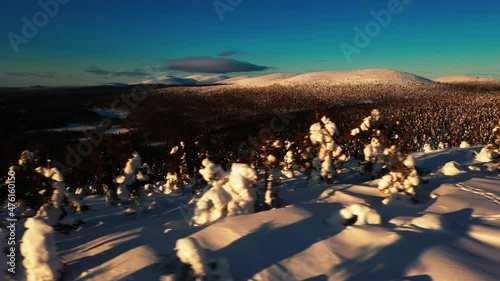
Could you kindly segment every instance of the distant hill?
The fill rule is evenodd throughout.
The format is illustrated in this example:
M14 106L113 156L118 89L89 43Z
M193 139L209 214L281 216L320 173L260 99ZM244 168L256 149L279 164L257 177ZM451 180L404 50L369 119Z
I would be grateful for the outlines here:
M187 79L181 78L179 78L171 76L162 76L155 79L146 80L139 83L140 84L153 84L174 85L193 85L197 84L197 81L193 79L185 78Z
M500 85L500 80L491 78L461 75L458 75L454 76L445 76L434 79L434 81L441 83L499 83Z
M209 85L217 83L223 80L229 79L230 78L229 76L219 75L212 76L202 75L193 75L185 78L195 80L197 85Z
M347 71L338 71L314 72L302 74L284 73L279 73L257 77L237 77L221 81L220 83L254 87L266 86L276 84L283 85L306 84L346 85L351 84L386 84L409 85L431 85L437 83L433 81L410 73L400 71L384 69L365 69L367 70Z

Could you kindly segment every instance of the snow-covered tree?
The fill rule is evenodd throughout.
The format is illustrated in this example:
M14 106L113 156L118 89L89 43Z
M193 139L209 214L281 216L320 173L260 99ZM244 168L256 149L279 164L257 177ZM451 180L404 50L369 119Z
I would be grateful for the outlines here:
M233 164L229 174L220 167L206 158L203 162L204 168L200 170L200 173L208 183L206 190L196 204L192 220L192 224L197 225L201 225L215 221L227 216L232 216L251 213L255 212L255 191L250 188L251 183L257 180L257 176L254 170L245 164Z
M391 130L387 124L382 118L382 116L378 109L373 109L370 116L366 117L358 127L351 130L351 136L358 138L361 142L366 144L363 150L364 160L361 162L364 167L366 172L370 174L374 178L380 177L383 173L382 169L386 166L384 152L386 149L391 147L391 142L393 142L399 138L397 130L393 129Z
M24 257L23 262L26 272L27 281L54 281L59 280L63 266L62 262L57 254L56 244L54 236L53 228L49 225L40 217L36 217L32 218L28 218L25 223L26 230L22 238L22 242L20 246L21 255Z
M390 148L385 150L384 154L386 158L387 167L386 168L389 172L380 179L378 185L379 190L385 195L384 203L388 203L392 200L396 200L404 198L409 198L415 200L415 189L420 183L419 177L415 165L414 158L410 155L407 156L403 155L396 150L395 145Z
M125 200L129 199L133 201L134 205L134 210L129 209L128 212L131 213L135 213L140 216L142 212L143 206L143 201L145 194L144 190L144 186L152 182L152 173L150 168L147 163L141 164L142 160L138 152L134 152L127 162L123 171L123 175L117 177L116 182L120 184L119 187L119 193Z
M49 159L47 162L47 167L37 167L36 170L37 172L50 179L52 190L51 203L54 208L62 208L62 203L65 198L78 212L82 211L82 206L79 201L73 194L66 190L66 185L63 174L61 173L59 169L55 167L51 167L51 162Z
M500 120L499 122L495 127L492 132L493 132L494 143L493 144L489 144L483 147L480 152L476 155L475 159L480 162L487 162L498 161L500 158Z
M338 135L338 131L336 125L328 118L325 115L320 122L313 124L310 128L310 134L309 136L311 143L319 148L316 158L313 159L312 164L314 170L312 171L313 175L318 175L321 180L328 183L332 183L335 179L337 175L341 170L341 164L346 160L346 156L342 153L342 148L336 143L335 139Z
M293 178L294 174L295 158L295 154L293 150L293 143L287 140L286 142L285 140L285 146L286 152L284 157L283 158L282 167L283 165L282 174L289 179Z
M181 141L179 145L172 148L169 154L170 168L170 172L167 172L171 174L170 178L173 180L177 176L177 183L178 187L183 188L190 183L190 179L189 170L187 160L187 156L185 143Z

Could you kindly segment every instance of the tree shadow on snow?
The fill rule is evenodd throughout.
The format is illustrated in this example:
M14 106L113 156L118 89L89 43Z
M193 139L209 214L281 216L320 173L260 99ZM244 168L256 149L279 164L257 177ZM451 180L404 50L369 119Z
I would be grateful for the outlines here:
M242 280L246 280L251 278L258 273L265 269L297 254L307 249L314 244L331 237L341 232L345 228L341 226L337 227L330 226L325 223L325 219L342 208L342 204L332 203L330 204L305 204L295 207L303 209L311 213L310 217L292 224L277 228L274 227L272 223L265 223L257 230L235 241L229 245L212 253L215 257L226 257L229 261L233 276L237 277ZM315 280L326 280L320 278Z
M407 229L401 228L393 231L401 236L399 240L392 244L380 249L367 259L347 260L332 268L332 274L341 272L343 276L347 276L346 280L354 281L377 280L448 280L451 276L447 275L431 277L427 275L409 276L405 276L405 272L413 265L418 263L419 257L425 252L434 247L445 248L450 248L461 256L465 255L467 262L475 260L474 264L475 268L479 264L489 263L481 257L464 249L460 249L458 240L466 236L474 219L471 219L472 209L468 208L442 215L447 225L446 231L424 229L416 227L412 229ZM446 274L450 274L449 270Z

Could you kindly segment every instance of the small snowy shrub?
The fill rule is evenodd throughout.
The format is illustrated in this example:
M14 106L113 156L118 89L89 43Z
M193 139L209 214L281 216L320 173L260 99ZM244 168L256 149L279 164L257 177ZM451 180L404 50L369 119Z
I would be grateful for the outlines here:
M21 253L24 257L23 264L26 270L27 281L54 281L59 280L62 268L63 268L62 262L57 254L56 245L54 237L53 228L45 223L43 219L39 218L28 218L24 224L27 229L22 238L22 242L20 248Z
M470 144L466 141L462 141L460 145L460 148L470 148Z

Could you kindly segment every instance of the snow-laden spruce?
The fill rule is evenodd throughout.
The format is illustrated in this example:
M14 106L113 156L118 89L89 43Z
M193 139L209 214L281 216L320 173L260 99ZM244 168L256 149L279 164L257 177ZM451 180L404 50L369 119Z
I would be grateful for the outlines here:
M420 183L419 177L415 165L415 161L412 155L404 155L397 151L396 147L392 146L391 148L384 150L385 161L389 172L380 179L378 183L378 188L386 197L383 202L388 203L394 200L397 200L410 197L414 199L415 193L415 189Z
M25 223L26 230L22 238L20 249L21 255L24 257L23 264L26 270L27 281L54 281L59 280L63 266L63 265L57 253L56 245L53 228L49 225L40 217L36 217L32 218L28 218Z
M141 158L138 152L133 152L132 157L128 159L128 160L123 171L123 175L116 178L116 181L119 185L118 193L123 201L130 199L134 202L134 209L128 209L126 213L137 213L140 217L143 207L143 200L145 196L144 186L152 181L151 170L147 163L142 164Z
M325 182L332 183L340 171L341 162L345 161L346 157L342 152L342 148L336 143L335 138L339 134L336 125L328 118L325 115L320 122L313 124L310 128L310 132L309 136L312 144L319 146L317 157L313 159L312 166L313 164L313 169L311 177L313 179L320 179Z
M220 167L206 158L203 162L204 168L200 169L200 173L208 183L208 189L197 202L195 207L194 214L191 223L195 225L201 225L216 221L227 216L233 216L252 213L255 211L255 190L250 187L251 183L257 180L257 175L255 171L246 164L233 164L229 174L224 171Z
M364 158L363 164L366 172L370 173L374 178L380 176L382 171L381 171L384 164L383 157L383 153L386 147L386 143L388 139L387 132L387 125L382 120L381 114L377 109L373 109L370 116L363 119L361 124L358 127L351 130L351 136L355 137L360 136L364 139L369 139L370 141L363 150Z
M134 183L136 179L136 172L141 166L141 158L138 152L134 152L131 158L129 158L127 162L123 171L123 175L116 177L116 181L119 185L117 193L123 201L129 199L130 194L129 193L128 187Z
M47 178L51 179L52 192L51 201L52 206L56 209L62 207L62 201L66 198L69 203L79 212L82 210L82 206L79 201L73 194L66 190L66 184L64 180L64 176L58 168L50 166L50 159L48 162L48 167L37 167L35 170L39 173Z
M285 155L283 159L282 166L283 166L282 173L285 177L290 179L293 178L294 174L295 156L293 149L292 151L293 143L287 140L286 142L285 140L285 147L286 151Z

